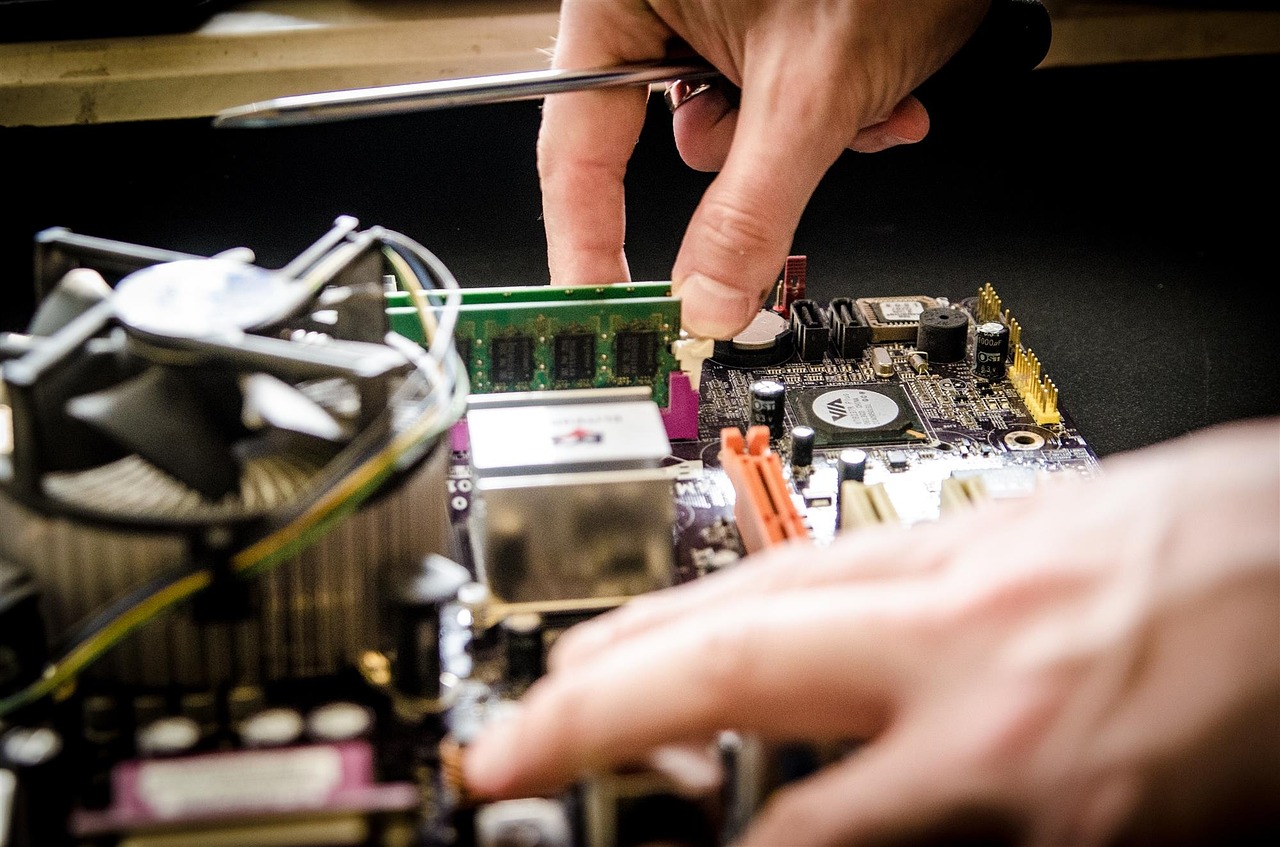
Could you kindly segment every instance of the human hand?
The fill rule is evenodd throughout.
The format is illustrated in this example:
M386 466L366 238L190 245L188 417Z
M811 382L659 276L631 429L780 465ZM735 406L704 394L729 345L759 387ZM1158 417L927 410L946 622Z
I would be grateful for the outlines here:
M686 161L696 168L719 171L692 217L672 272L673 288L683 299L684 328L701 337L730 337L750 321L781 269L802 212L819 181L845 148L868 151L922 139L928 130L928 115L911 93L961 48L980 23L990 0L850 0L834 3L805 0L687 0L683 2L564 0L554 60L556 67L584 68L665 58L671 51L691 48L742 89L740 109L731 109L724 97L712 94L692 99L673 116L677 143ZM645 119L646 88L556 94L546 99L537 149L552 282L559 285L593 285L630 279L625 254L624 174Z
M552 652L550 673L533 686L513 716L493 726L467 750L466 782L479 797L501 797L556 790L587 774L642 763L665 746L707 742L726 728L777 741L866 739L853 754L776 793L744 836L743 844L862 844L946 833L976 812L994 816L1021 844L1224 843L1262 821L1276 829L1280 779L1280 418L1222 427L1107 461L1099 480L1056 478L1027 499L988 502L937 523L851 532L821 552L807 546L779 547L722 573L645 597L568 632Z

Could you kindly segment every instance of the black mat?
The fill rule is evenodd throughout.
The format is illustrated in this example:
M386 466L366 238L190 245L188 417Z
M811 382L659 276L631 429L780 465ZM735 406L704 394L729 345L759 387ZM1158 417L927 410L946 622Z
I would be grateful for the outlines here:
M1269 115L1280 56L1037 71L1010 88L934 107L934 132L923 144L871 156L847 154L820 188L799 230L794 250L808 255L810 292L818 298L906 293L965 295L990 281L1012 311L1081 430L1104 456L1217 422L1280 410L1280 335L1272 321L1277 139ZM344 213L408 233L436 252L467 286L546 283L545 251L534 165L538 104L521 103L301 128L214 131L205 120L74 127L0 129L0 152L9 178L4 229L0 232L1 328L18 329L30 313L30 238L41 228L58 224L79 232L202 254L240 245L253 247L263 265L282 266ZM667 278L685 221L709 177L686 170L673 152L666 113L656 99L630 174L630 255L637 278Z

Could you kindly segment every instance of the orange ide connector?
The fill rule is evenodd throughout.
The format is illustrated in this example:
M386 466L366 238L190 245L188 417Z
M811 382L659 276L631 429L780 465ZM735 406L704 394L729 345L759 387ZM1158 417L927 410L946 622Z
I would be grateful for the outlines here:
M770 449L768 426L751 426L745 436L737 427L727 427L721 430L720 461L735 490L734 514L746 551L752 553L771 545L809 538L809 531L790 496L779 456Z

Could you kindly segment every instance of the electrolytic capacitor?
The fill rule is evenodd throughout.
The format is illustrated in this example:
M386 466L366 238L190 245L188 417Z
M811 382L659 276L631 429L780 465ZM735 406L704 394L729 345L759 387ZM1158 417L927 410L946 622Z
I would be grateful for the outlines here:
M296 709L285 707L269 707L249 717L239 725L239 735L241 743L247 748L258 748L279 747L292 744L303 736L305 725L304 717Z
M409 695L437 700L441 695L440 680L441 667L440 642L441 608L458 596L463 587L470 583L471 576L465 567L441 555L433 554L424 559L419 570L400 590L396 598L396 615L398 627L398 639L395 677L398 690Z
M857 448L848 448L840 452L838 459L838 482L842 483L848 480L852 480L860 482L864 481L867 458L866 452Z
M528 685L542 675L544 668L542 615L531 612L513 614L505 618L501 624L504 643L508 678L519 684Z
M843 511L843 502L845 494L844 484L847 480L860 483L864 482L866 465L868 457L865 451L857 448L847 448L840 452L837 462L837 503L836 521L838 528L841 523L841 515Z
M807 469L812 465L815 440L815 430L811 427L804 425L794 427L791 431L791 464L794 469Z
M202 732L200 724L191 717L179 715L170 715L158 719L138 729L136 736L136 747L139 755L145 757L173 756L188 752L195 748L201 740Z
M1009 328L1003 323L996 321L989 321L978 325L975 330L974 371L977 376L990 380L997 380L1005 376L1005 366L1009 350L1010 338Z
M750 422L752 426L767 425L771 438L780 438L783 434L785 410L785 387L782 383L772 380L761 380L751 384L751 399Z
M357 703L346 701L335 701L319 707L311 712L306 718L306 730L309 736L317 741L329 743L347 741L365 736L371 731L374 721L373 713L367 708Z
M66 823L70 817L75 792L67 789L68 783L80 775L60 733L49 727L19 727L8 729L0 740L0 799L4 799L4 808L0 809L0 818L7 830L0 833L0 842L6 845L51 845L68 843Z

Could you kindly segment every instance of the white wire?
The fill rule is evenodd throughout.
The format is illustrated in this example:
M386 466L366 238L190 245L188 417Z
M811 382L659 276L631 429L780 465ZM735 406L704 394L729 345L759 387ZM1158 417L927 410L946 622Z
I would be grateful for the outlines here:
M421 261L440 288L445 290L445 299L435 335L429 342L428 353L438 362L443 364L448 354L453 348L453 336L462 302L461 288L452 273L433 253L413 239L401 233L376 227L372 231L379 239L408 251Z

